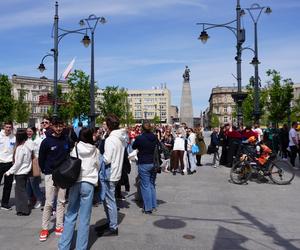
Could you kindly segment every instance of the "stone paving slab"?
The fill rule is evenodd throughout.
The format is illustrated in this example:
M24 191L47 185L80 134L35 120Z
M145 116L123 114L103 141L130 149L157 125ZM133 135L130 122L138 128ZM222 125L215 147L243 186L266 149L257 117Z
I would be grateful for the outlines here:
M94 232L93 227L104 222L105 215L102 206L93 208L90 230L90 249L155 250L180 250L187 249L191 250L244 249L259 250L270 249L279 250L284 249L289 250L300 249L300 220L299 171L291 185L281 186L270 183L259 184L250 181L248 185L236 185L229 182L229 169L224 167L214 168L207 164L211 162L211 156L204 156L202 162L206 165L197 168L197 173L191 176L174 175L163 173L157 177L157 196L159 203L158 211L152 215L143 215L134 200L135 186L131 184L131 191L127 196L127 200L121 203L119 237L104 237L98 238ZM19 249L25 250L38 249L57 249L57 237L52 233L46 242L40 243L38 236L40 228L42 211L35 209L29 217L19 217L15 215L15 211L0 211L0 250ZM133 168L130 178L133 183L136 172ZM2 195L2 185L0 191Z

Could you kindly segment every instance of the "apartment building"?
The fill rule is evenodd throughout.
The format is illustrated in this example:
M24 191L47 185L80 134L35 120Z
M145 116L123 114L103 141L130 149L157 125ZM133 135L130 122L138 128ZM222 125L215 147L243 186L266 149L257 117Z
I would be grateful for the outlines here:
M11 80L13 92L14 99L18 99L21 90L25 90L25 102L28 103L31 111L29 122L30 125L37 125L41 122L43 115L47 113L48 109L52 106L52 103L44 99L44 102L40 102L40 96L45 96L47 99L47 94L52 92L53 86L53 80L42 77L40 78L24 76L20 76L13 74ZM62 92L64 93L68 92L68 85L62 81L57 82L62 86Z
M221 125L225 123L232 123L236 122L236 118L232 116L235 109L235 103L232 97L232 93L237 91L237 87L215 87L214 89L213 87L209 100L209 110L207 114L206 112L208 119L208 127L210 124L210 120L213 114L217 116Z
M142 122L143 119L147 119L152 120L155 116L158 117L161 123L170 123L171 121L170 109L171 103L171 95L170 90L168 90L165 84L159 88L157 87L153 89L147 90L127 90L128 96L128 101L130 109L136 122Z

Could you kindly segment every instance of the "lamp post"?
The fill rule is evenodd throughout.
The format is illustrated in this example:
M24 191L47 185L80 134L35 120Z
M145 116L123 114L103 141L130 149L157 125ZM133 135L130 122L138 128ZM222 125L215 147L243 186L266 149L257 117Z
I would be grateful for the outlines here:
M88 47L91 42L91 80L90 91L91 105L90 109L91 117L91 126L94 127L95 125L95 116L94 85L94 32L98 22L105 23L106 21L104 17L96 17L95 15L91 15L86 19L80 20L80 25L84 25L87 21L88 27L78 29L74 30L68 30L60 28L58 23L59 19L58 12L58 2L56 2L55 5L54 28L53 30L54 32L53 36L54 42L54 47L55 48L51 49L52 54L48 53L42 59L41 63L38 68L42 73L46 69L43 62L46 57L51 56L54 58L54 76L53 80L54 84L53 92L54 94L53 109L53 116L57 116L57 96L58 74L58 47L59 43L62 39L64 37L69 34L73 34L75 33L79 34L84 35L82 42L85 47ZM92 42L88 36L87 31L91 31ZM93 27L90 25L89 21L96 21Z
M259 4L255 3L250 6L250 8L246 8L249 13L254 24L254 57L251 63L254 67L254 104L253 111L254 123L259 123L261 113L260 110L259 100L260 94L260 84L258 66L260 63L258 59L258 42L257 33L257 24L263 10L266 14L270 14L272 11L270 7L261 7ZM259 13L255 16L254 17L254 12Z
M108 21L103 17L98 17L93 14L87 18L80 20L80 25L82 26L86 25L89 27L86 29L90 30L91 34L91 68L90 89L90 125L93 129L95 126L95 116L96 118L95 109L95 81L94 76L95 78L94 69L94 33L98 23L104 24ZM83 40L82 42L84 43L85 47L89 47L89 38L87 35Z
M237 105L237 118L238 126L242 126L242 104L244 99L246 98L247 94L242 92L242 84L241 67L241 63L242 45L245 40L245 30L241 28L241 17L244 13L240 6L240 0L237 0L236 9L236 19L232 21L223 24L203 23L197 23L197 25L202 25L203 29L198 39L199 39L204 43L206 43L209 37L206 31L207 30L215 28L226 28L234 34L236 38L236 58L235 56L236 64L236 69L237 73L236 77L237 81L237 92L233 93L232 96ZM236 27L232 26L233 23L236 23Z

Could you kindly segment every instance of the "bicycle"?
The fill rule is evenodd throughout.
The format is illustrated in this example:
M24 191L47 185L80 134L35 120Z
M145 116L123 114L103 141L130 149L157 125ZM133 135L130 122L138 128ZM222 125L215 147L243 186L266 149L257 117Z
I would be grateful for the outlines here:
M232 167L230 171L230 178L233 183L238 184L242 184L246 183L250 179L252 175L257 173L258 179L262 179L268 177L275 183L279 185L286 185L291 183L294 178L295 174L293 167L290 162L282 159L278 159L276 154L270 156L266 163L262 166L257 160L252 150L248 147L242 144L241 147L241 152L244 152L239 156L238 160L235 160Z

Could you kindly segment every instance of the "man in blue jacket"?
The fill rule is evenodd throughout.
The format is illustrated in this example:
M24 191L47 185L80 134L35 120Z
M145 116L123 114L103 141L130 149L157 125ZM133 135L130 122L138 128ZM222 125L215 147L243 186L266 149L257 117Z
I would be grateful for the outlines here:
M66 190L55 186L52 179L52 172L56 165L64 160L68 155L70 151L69 147L69 143L66 136L63 132L64 125L63 121L56 117L52 119L52 124L51 131L43 141L42 141L39 152L39 165L42 171L45 175L45 193L46 199L44 208L43 212L42 223L42 229L40 233L40 241L44 241L48 238L49 234L48 228L52 212L53 201L55 197L57 197L56 218L56 224L55 235L61 235L63 230L63 221L65 206L65 198Z

